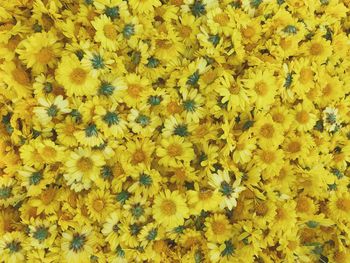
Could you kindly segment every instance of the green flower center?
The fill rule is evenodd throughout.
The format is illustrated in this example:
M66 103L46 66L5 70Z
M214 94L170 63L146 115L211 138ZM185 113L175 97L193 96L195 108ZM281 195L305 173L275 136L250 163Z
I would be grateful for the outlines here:
M148 187L149 186L152 184L152 179L150 175L145 174L141 174L139 180L140 184Z
M123 29L123 36L128 39L133 35L134 35L135 31L134 26L133 24L126 24Z
M12 193L12 188L10 187L5 186L1 188L0 189L0 199L6 199L10 197Z
M337 117L335 114L331 113L327 113L326 117L326 121L330 124L332 124L336 123Z
M77 50L75 53L75 54L78 58L79 60L83 60L82 59L84 56L84 51L82 50Z
M52 104L47 110L47 112L48 116L53 117L55 117L57 115L58 111L58 107L56 105Z
M228 240L223 243L225 243L225 247L223 251L222 250L221 255L222 257L226 256L229 256L233 254L234 252L234 247L231 241L229 240Z
M156 68L160 63L161 62L157 59L153 57L149 57L151 58L148 58L148 62L147 62L146 66L150 68Z
M251 0L250 5L254 8L258 8L259 6L263 1L264 0Z
M150 122L150 118L147 116L142 114L138 116L135 121L143 127L147 126Z
M75 234L74 234L73 238L70 244L70 246L69 248L75 252L77 252L83 249L83 247L86 241L86 239L85 235Z
M49 233L48 232L47 228L43 227L38 227L34 234L33 235L34 238L40 241L42 241L46 239L47 238Z
M119 116L114 112L107 112L103 118L103 120L107 123L109 127L111 126L119 123Z
M191 5L190 6L191 13L196 17L198 17L202 15L206 14L205 4L201 3L203 2L199 0L195 0L193 4Z
M150 96L148 99L148 103L153 106L159 105L161 103L162 97L160 96Z
M89 124L85 129L85 133L87 137L97 136L98 135L98 131L96 125L94 124Z
M92 67L95 69L101 69L105 67L104 60L99 54L94 54L91 60L92 64Z
M53 89L53 85L51 83L47 82L45 82L43 86L44 86L43 89L46 94L51 93Z
M103 179L107 180L105 179L110 179L113 175L113 174L112 170L110 166L104 165L106 166L103 166L101 170L101 174L103 178Z
M174 135L179 135L177 136L185 137L189 135L188 129L186 124L179 124L181 125L177 125L174 130Z
M186 111L193 112L196 110L196 104L194 100L187 100L183 102L183 106Z
M119 7L117 6L113 6L115 7L106 7L104 13L105 13L107 17L111 18L113 20L117 18L119 18Z
M120 247L122 246L118 245L115 250L115 254L116 253L118 257L123 258L125 257L125 251Z
M196 71L191 75L189 76L187 82L186 82L187 84L192 86L196 85L198 81L200 76L198 71Z
M122 191L121 192L117 194L116 199L116 200L122 204L126 204L124 203L129 199L130 195L130 193L124 190Z
M13 240L12 242L8 243L6 247L9 249L11 254L14 253L18 252L22 248L20 242Z
M108 96L112 95L115 89L113 85L107 82L102 82L101 87L100 85L99 93L102 95Z
M283 30L285 33L292 34L296 34L297 32L297 28L295 26L291 25L287 25Z
M141 229L140 225L139 225L135 223L135 224L130 225L129 228L132 236L134 236L138 235Z
M137 219L143 215L144 211L143 207L139 204L138 204L134 206L131 213L132 213L133 216Z
M233 190L231 186L225 181L223 181L220 186L220 191L223 195L228 196L230 196L233 192Z
M157 236L158 232L156 228L154 228L149 231L147 236L146 239L150 241L155 240L155 239Z
M36 185L40 182L42 178L42 174L39 172L34 172L29 178L29 184L32 185Z
M119 224L115 224L115 226L114 224L112 230L113 228L113 232L118 233L120 229L121 228L117 225Z
M93 4L93 0L85 0L85 4L88 5L92 5Z
M219 35L215 34L217 35L210 35L208 39L208 41L210 41L214 46L215 47L219 44L220 40L220 39Z

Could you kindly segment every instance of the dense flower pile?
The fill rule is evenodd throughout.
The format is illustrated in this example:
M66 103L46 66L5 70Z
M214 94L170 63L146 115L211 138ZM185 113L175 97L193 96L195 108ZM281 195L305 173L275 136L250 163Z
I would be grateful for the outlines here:
M243 262L247 263L278 262L350 262L350 60L350 0L86 0L0 0L0 261L13 263L24 262Z

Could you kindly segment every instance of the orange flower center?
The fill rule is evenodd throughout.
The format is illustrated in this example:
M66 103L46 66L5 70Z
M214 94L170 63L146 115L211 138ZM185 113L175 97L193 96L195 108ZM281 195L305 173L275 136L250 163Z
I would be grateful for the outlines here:
M323 46L321 45L323 44L317 43L313 43L310 47L310 54L314 56L318 56L322 54L324 50Z
M191 35L192 31L191 27L184 25L182 25L179 29L179 31L180 37L185 38L189 37Z
M261 96L265 96L268 92L268 87L265 82L261 81L260 81L256 83L255 88L256 93Z
M304 197L302 197L297 200L296 210L299 212L304 212L304 213L308 212L310 208L310 204L308 198Z
M165 200L161 202L161 207L163 214L165 214L167 216L171 216L175 214L177 210L175 202L171 200Z
M211 226L212 230L215 235L221 235L225 234L226 230L227 230L226 227L227 222L219 220L218 220L211 222Z
M50 204L53 200L56 194L56 190L52 188L48 188L50 189L47 189L43 192L42 193L40 197L41 197L41 201L42 201L44 205L46 205Z
M274 152L272 151L264 150L266 151L262 151L261 156L262 161L267 164L269 164L273 163L276 157Z
M245 143L239 143L236 145L236 149L239 151L241 151L245 149Z
M172 143L174 144L170 144L167 148L167 151L169 156L172 157L180 156L182 153L182 149L181 145L180 145L176 143Z
M42 151L41 155L45 158L55 158L57 154L56 150L52 147L48 146L45 146L42 150Z
M27 72L20 68L16 68L11 72L14 80L21 85L26 86L28 86L30 83L30 79L27 73Z
M337 200L336 204L337 208L344 211L348 213L350 213L350 201L349 199L341 198Z
M94 200L92 205L93 209L97 212L101 212L103 209L105 205L104 204L103 200L99 199L95 199L97 200Z
M289 143L287 148L289 152L294 153L299 152L301 150L301 146L299 142L295 141L293 141Z
M93 162L90 158L86 157L81 157L77 162L77 166L79 170L83 172L87 172L91 170L93 167Z
M170 40L162 39L158 39L157 38L156 43L157 48L162 49L169 49L173 46Z
M308 111L303 110L299 111L296 115L296 119L299 123L304 124L306 124L309 120L309 113L307 112Z
M276 113L272 115L273 120L278 123L283 123L285 119L284 115L281 113Z
M179 104L177 103L178 102L173 101L169 102L167 106L167 110L170 114L174 114L179 113L181 112L181 108Z
M288 218L288 215L286 211L284 210L286 209L281 208L277 208L276 212L276 216L275 216L277 220L284 220Z
M111 24L106 24L103 29L105 37L111 40L115 40L116 39L118 34L116 28Z
M267 214L268 210L268 206L264 203L260 203L256 205L255 204L255 209L256 215L261 216L265 216Z
M129 84L128 87L127 91L130 96L134 98L138 98L139 97L141 92L142 92L142 88L143 89L141 85L137 84Z
M132 157L132 164L135 164L133 165L143 162L146 158L146 156L142 149L139 149L135 151Z
M84 69L80 68L74 68L70 74L70 79L74 84L79 85L83 85L85 82L87 77L87 73Z
M331 84L327 83L327 84L322 91L322 94L325 96L330 96L332 93L333 89Z
M301 68L299 80L302 84L305 84L309 82L313 79L313 72L312 70L307 68L303 68L302 70Z
M274 130L275 132L273 125L266 123L268 124L264 124L260 129L260 135L265 138L272 138L274 134Z
M226 13L222 13L220 14L216 14L213 18L214 21L222 26L224 26L228 24L229 20L230 20L228 15Z
M247 26L246 28L242 30L242 33L244 37L249 39L250 38L253 36L254 36L255 32L255 29L251 26Z
M43 47L36 55L36 59L39 63L44 65L49 63L54 57L54 54L51 48L49 47Z
M210 84L213 83L215 79L217 76L217 74L215 70L210 70L206 71L203 75L202 73L201 78L206 84Z
M200 200L207 200L211 198L213 194L212 191L208 190L203 190L199 192L198 196Z

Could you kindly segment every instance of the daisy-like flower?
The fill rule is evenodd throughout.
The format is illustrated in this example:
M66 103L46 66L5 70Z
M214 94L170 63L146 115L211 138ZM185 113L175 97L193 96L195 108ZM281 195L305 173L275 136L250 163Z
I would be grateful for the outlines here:
M129 114L128 117L129 125L133 132L137 134L141 134L146 137L151 137L154 133L157 127L158 128L161 124L161 119L156 115L150 112L144 111L143 110L131 109Z
M136 0L131 0L130 3L131 8L137 13L146 14L153 12L154 8L157 7L161 6L161 2L158 0L146 0L141 2Z
M189 213L189 209L188 208L185 200L183 196L177 191L172 191L166 190L155 197L154 203L152 208L153 210L153 216L155 220L168 229L180 225L184 224L184 219L188 217Z
M200 95L196 89L192 89L190 90L185 90L182 95L183 96L182 101L182 106L184 110L183 113L187 122L192 122L197 123L201 120L200 119L204 117L205 113L205 109L203 107L204 103L204 99L201 94Z
M63 86L68 96L76 95L79 96L88 95L92 95L97 93L97 88L99 84L99 80L92 75L87 69L85 69L77 57L73 55L69 55L63 56L61 62L60 62L56 71L56 78L59 83Z
M94 38L96 42L99 42L103 48L106 48L107 50L114 51L117 49L118 45L117 39L118 35L118 28L116 24L108 17L104 14L94 19L96 20L92 21L92 24L96 30L96 33Z
M127 129L126 125L127 123L126 122L116 108L117 108L117 105L113 105L110 109L107 109L102 106L97 106L95 112L96 110L96 114L94 117L96 124L97 128L98 126L107 138L112 136L116 138L121 138L125 136L126 129Z
M71 112L71 108L70 110L68 106L68 101L63 99L62 95L58 95L53 101L49 100L51 99L39 98L38 103L39 101L40 106L34 108L33 111L37 116L39 120L43 125L48 125L46 124L50 123L53 118L59 118L59 115L62 114Z
M195 189L196 190L190 190L186 192L187 198L188 198L188 202L191 213L195 214L199 214L202 210L207 211L215 211L218 209L222 199L221 195L217 190L213 190L208 188L201 187L203 188L198 188L198 184Z
M112 201L112 197L108 191L98 190L94 191L92 191L87 195L86 202L87 209L90 217L94 220L98 222L100 222L104 220L107 215L111 212L113 208Z
M61 255L61 260L64 262L68 262L71 260L81 263L89 261L91 256L94 252L93 250L94 246L97 242L94 232L90 226L81 226L73 231L69 230L62 233L61 248L63 253Z
M77 141L81 144L85 146L94 147L99 146L104 143L103 142L103 136L101 132L98 128L96 124L94 122L90 122L82 129L75 132L74 131L74 135Z
M244 187L240 186L240 180L235 180L233 183L228 171L223 171L219 170L216 174L211 174L209 181L210 186L212 186L215 190L219 191L222 197L222 200L220 204L220 208L222 208L222 209L226 207L230 210L237 205L237 201L236 201L241 191L244 190Z
M144 140L139 140L131 141L127 142L126 147L127 145L127 151L128 159L131 163L132 165L136 166L140 165L142 166L149 167L151 162L151 156L154 150L154 142L148 139L142 139Z
M13 263L18 262L25 262L26 251L25 250L27 240L25 235L21 232L17 231L13 231L5 234L0 238L0 253L2 256L2 260L4 260L4 262L9 262Z
M162 179L158 171L154 169L150 169L146 168L138 167L131 174L134 179L134 183L130 186L128 190L136 195L151 196L155 196L158 192L160 187L160 183Z
M249 88L249 93L248 93L251 98L251 102L255 104L258 109L267 109L273 104L275 95L276 95L277 89L276 83L273 74L270 70L259 70L255 71L251 71L248 75L248 78L243 80L243 84L248 90Z
M112 246L110 247L116 247L120 242L119 238L121 231L121 224L119 214L117 211L113 211L115 212L112 212L106 217L105 222L101 231L104 236L106 237L106 241Z
M159 163L166 166L170 166L174 167L179 166L180 162L184 162L185 164L189 164L194 158L194 152L192 146L192 144L184 140L184 138L179 136L170 136L172 137L162 139L161 144L162 148L157 148L157 154L160 158Z
M53 175L47 170L37 170L29 166L25 166L24 168L19 171L18 172L21 177L22 182L22 186L26 187L28 195L31 196L35 196L41 193L41 191L45 188L47 184L51 183L53 180Z
M304 130L302 131L307 131L312 129L316 123L316 116L313 112L314 110L312 105L302 104L298 104L295 108L295 113L294 111L295 120L293 124L292 122L292 127L299 131Z
M339 130L340 126L340 119L338 113L338 109L329 107L327 107L323 112L323 124L327 131L331 132Z
M39 219L32 219L29 226L29 230L30 242L32 246L39 249L43 249L51 247L56 238L57 234L57 229L56 225L53 225L48 221L43 220Z
M76 191L80 191L84 189L88 189L91 187L92 179L98 175L100 169L105 163L103 157L100 152L95 151L91 151L90 149L79 148L74 151L70 152L69 157L65 165L66 169L65 172L64 177L70 187Z
M16 50L19 55L19 58L26 64L28 68L32 68L33 72L37 74L44 72L49 68L53 68L57 61L56 57L58 57L60 53L60 48L62 47L62 43L58 41L57 37L56 37L52 31L46 32L36 33L21 42Z
M0 177L0 205L6 208L7 207L11 205L15 206L23 197L19 190L20 185L17 185L15 179L10 177L2 177L4 176Z
M146 97L147 97L147 90L149 90L149 83L147 79L142 77L135 74L130 74L125 77L125 81L128 88L122 91L123 95L123 99L128 106L133 107L137 105Z
M339 222L348 221L350 216L350 194L346 192L333 192L330 196L330 200L328 205L329 211L331 217L335 222Z
M226 215L219 214L215 214L211 217L207 218L205 224L206 230L205 234L209 242L217 243L221 243L228 239L232 236L232 225L230 225L228 219L224 216Z

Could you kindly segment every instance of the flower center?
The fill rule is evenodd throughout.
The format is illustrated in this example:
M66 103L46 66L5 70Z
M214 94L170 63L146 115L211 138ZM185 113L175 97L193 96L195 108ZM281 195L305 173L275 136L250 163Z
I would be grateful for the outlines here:
M213 194L214 193L210 190L201 190L198 194L199 199L202 200L207 200L211 198Z
M42 191L41 197L41 201L42 201L44 205L47 205L51 203L55 197L56 195L56 190L53 188L48 188L50 189L46 189L43 193Z
M333 89L331 84L327 83L327 85L323 88L322 93L324 96L328 96L332 94Z
M82 157L77 161L77 165L76 163L78 169L83 172L87 172L90 171L93 167L93 162L90 158L86 157Z
M175 214L177 210L176 205L172 200L164 200L161 205L162 212L167 216L171 216Z
M268 92L268 87L265 82L261 81L260 81L256 83L255 88L256 93L261 96L265 96Z
M5 186L1 188L0 189L0 200L2 199L6 199L10 197L12 193L12 188L10 187Z
M132 157L132 164L135 164L133 165L143 162L146 158L146 156L142 149L137 149L134 153Z
M222 221L216 220L218 221L213 221L211 224L211 226L212 230L215 235L221 235L225 234L226 230L226 224L228 224L224 221Z
M83 249L83 247L86 241L86 239L85 235L75 234L74 234L73 238L70 243L70 247L69 248L75 252L77 252Z
M268 124L264 124L260 129L260 135L264 137L265 138L272 138L274 134L274 129L273 125L266 123Z
M301 150L301 146L299 142L295 141L293 141L289 143L287 148L289 152L294 153L299 152Z
M134 98L138 98L143 89L141 85L137 84L129 84L128 87L127 91L130 96Z
M253 27L249 26L246 27L246 28L242 30L242 33L244 37L249 39L254 36L255 32L255 29Z
M286 211L282 208L277 208L276 213L275 219L276 218L278 220L284 220L288 218Z
M56 150L52 147L48 146L45 146L42 151L42 156L48 158L55 158L57 154Z
M34 238L40 241L41 241L45 240L48 236L49 233L48 232L47 228L46 228L42 226L40 227L38 227L33 235Z
M313 79L313 72L312 70L307 68L303 68L302 70L301 68L299 80L302 84L305 84L309 82Z
M144 185L145 186L150 186L152 184L152 180L151 176L143 173L143 174L140 175L139 180L140 184Z
M150 118L147 116L142 114L138 116L135 121L141 125L142 127L146 127L150 122Z
M19 241L15 241L15 240L11 242L6 245L7 246L5 247L9 249L11 254L18 252L22 248L20 243Z
M108 112L104 115L103 119L108 125L109 127L115 124L118 124L119 122L119 117L116 113L112 112Z
M47 115L51 117L55 117L57 115L58 111L58 107L56 105L52 104L48 109L47 107Z
M100 87L99 92L99 93L103 95L108 96L112 95L115 88L114 88L112 84L105 82L103 82Z
M196 104L194 100L187 100L183 102L184 109L189 112L194 112L196 109Z
M220 13L222 14L216 14L213 19L214 21L222 26L224 26L228 24L229 20L229 16L225 13Z
M272 151L264 150L263 152L262 150L261 157L262 161L267 164L270 164L274 162L276 157L274 152Z
M30 83L30 79L27 73L27 72L22 69L18 68L16 68L11 72L14 80L21 85L26 86L28 86Z
M299 212L304 212L304 213L309 211L310 207L310 205L308 199L306 197L303 197L299 198L297 202L296 209Z
M317 43L313 43L310 48L310 54L314 56L318 56L322 54L324 49L322 45L323 44Z
M167 50L171 48L173 46L171 41L166 39L158 39L157 38L156 43L157 48L161 49L165 49Z
M177 136L185 137L189 135L188 128L187 130L187 125L185 124L179 124L181 125L177 125L174 130L174 135L179 135Z
M191 35L192 31L191 27L184 25L182 25L179 29L179 31L180 37L185 38L189 37Z
M307 112L308 111L303 110L299 111L296 115L296 119L299 123L304 124L306 124L309 120L309 113Z
M177 144L178 143L174 143L170 145L169 145L167 149L168 155L171 157L181 156L182 152L182 148L181 145Z
M193 4L191 5L190 6L191 13L196 17L198 17L202 15L206 14L206 10L205 7L206 5L200 0L195 0Z
M285 119L284 115L281 113L276 113L274 114L273 114L272 118L275 122L279 123L283 123Z
M74 84L79 85L83 85L85 82L87 77L87 73L84 69L80 68L74 68L72 72L70 74L70 79Z
M51 48L49 47L44 47L46 48L42 48L36 55L36 59L39 63L44 65L49 63L52 59L54 56L54 54Z
M123 36L128 39L133 35L135 34L135 28L133 24L126 24L123 29Z
M95 69L103 69L105 67L104 60L102 56L98 54L94 54L91 60L92 66Z
M105 37L111 40L115 40L116 39L118 34L116 29L113 24L106 24L103 29L103 30Z
M104 13L105 13L107 17L111 18L112 20L118 18L119 18L119 7L115 6L113 7L106 7Z
M40 182L42 178L42 174L39 172L34 172L29 178L29 184L32 185L36 185Z
M350 201L349 199L341 198L337 200L336 204L337 208L344 211L348 213L350 213Z
M98 135L98 131L96 125L94 124L89 124L85 129L85 135L88 137L96 136Z
M177 102L173 101L172 101L168 103L167 106L167 111L171 114L175 114L181 112L181 108Z
M94 199L92 206L95 211L100 212L102 211L105 206L104 203L104 201L100 199L96 199L95 201Z
M255 204L255 209L256 215L261 216L265 216L267 214L268 210L268 206L264 203L260 203L256 205Z

